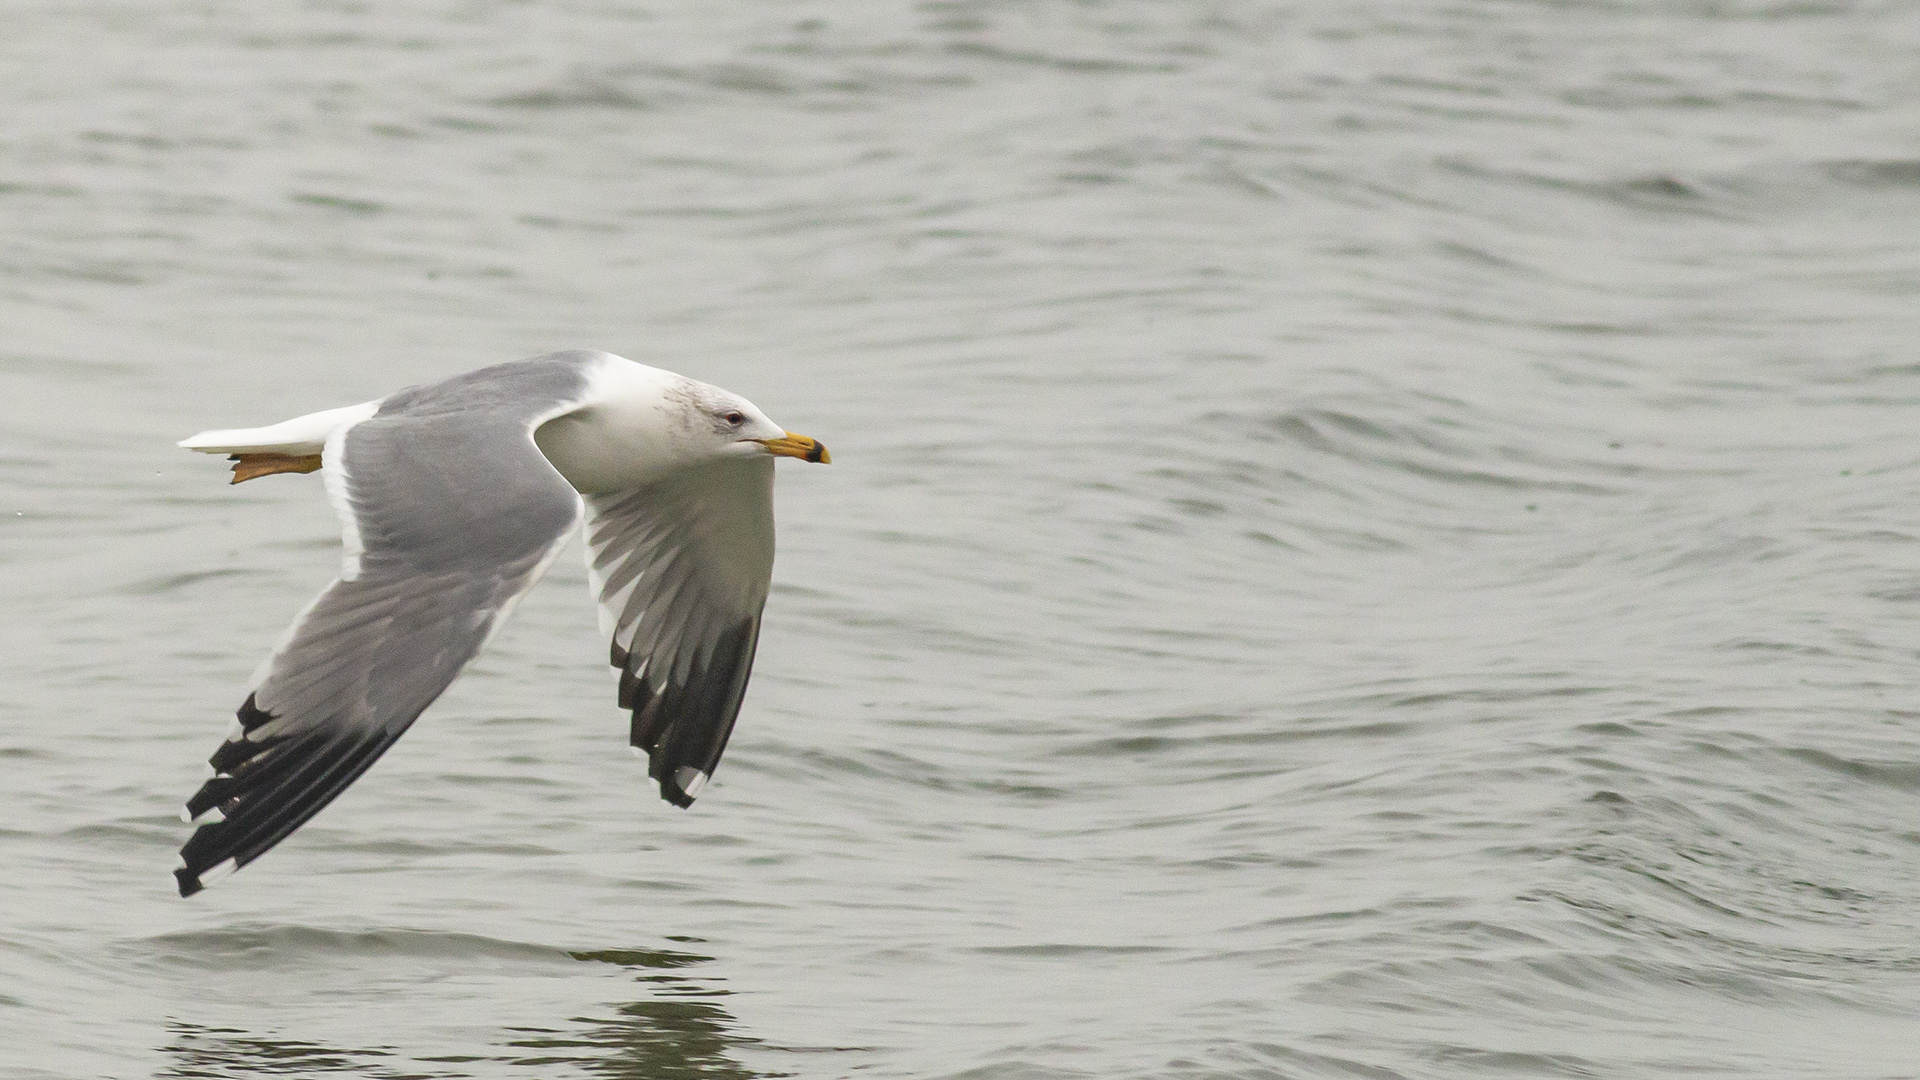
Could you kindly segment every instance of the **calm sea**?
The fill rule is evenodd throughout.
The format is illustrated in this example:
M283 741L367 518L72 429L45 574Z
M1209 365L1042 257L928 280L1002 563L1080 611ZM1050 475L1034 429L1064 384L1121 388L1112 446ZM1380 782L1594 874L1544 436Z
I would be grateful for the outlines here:
M1920 6L1839 0L756 2L20 2L7 6L0 65L0 1078L815 1078L1914 1078L1920 1057ZM487 654L349 794L258 863L187 902L173 893L178 819L264 650L338 567L339 533L314 476L227 487L222 464L172 447L198 429L265 424L503 360L569 347L601 348L726 386L833 448L835 465L780 470L780 554L752 689L725 763L695 809L667 807L630 755L578 555L565 555Z

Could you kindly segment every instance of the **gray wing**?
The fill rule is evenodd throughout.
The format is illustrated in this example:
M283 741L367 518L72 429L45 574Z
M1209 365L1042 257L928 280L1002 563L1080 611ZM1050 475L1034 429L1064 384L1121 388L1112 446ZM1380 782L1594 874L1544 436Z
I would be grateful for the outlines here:
M216 773L186 805L190 820L217 810L219 819L198 829L182 849L177 877L183 897L201 889L203 879L247 865L314 815L370 766L461 671L562 547L580 518L580 499L536 448L530 433L539 421L565 408L551 396L529 408L502 408L449 399L441 383L440 397L416 390L389 399L374 417L335 434L327 444L327 481L348 533L346 571L297 620L238 713L239 728L209 759Z
M587 496L588 569L601 612L602 627L612 638L610 663L619 671L618 705L632 712L630 745L649 756L649 775L658 781L663 800L688 807L716 769L738 714L751 669L773 562L772 458L724 461L680 473L665 481L626 491Z

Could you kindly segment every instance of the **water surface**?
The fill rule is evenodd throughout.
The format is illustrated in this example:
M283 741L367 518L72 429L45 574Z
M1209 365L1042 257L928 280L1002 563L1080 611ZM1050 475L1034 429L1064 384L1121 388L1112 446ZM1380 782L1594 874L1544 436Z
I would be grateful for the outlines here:
M208 3L17 6L0 47L10 112L0 135L0 511L0 783L0 1076L79 1077L1375 1077L1920 1076L1920 443L1920 12L1864 3L644 3ZM723 768L694 810L668 808L629 756L577 554L564 556L486 655L351 792L267 857L189 902L172 895L177 818L267 645L337 567L339 532L312 476L225 487L219 463L171 447L194 430L272 422L493 362L566 347L599 347L733 388L835 450L832 468L780 470L780 556L752 689Z

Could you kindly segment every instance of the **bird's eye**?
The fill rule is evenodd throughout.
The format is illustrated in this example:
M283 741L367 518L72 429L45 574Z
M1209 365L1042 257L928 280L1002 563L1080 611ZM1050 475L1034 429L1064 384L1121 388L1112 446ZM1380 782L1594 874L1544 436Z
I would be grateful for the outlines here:
M744 415L740 412L736 411L732 411L725 414L723 419L732 425L739 425L743 423L745 419Z

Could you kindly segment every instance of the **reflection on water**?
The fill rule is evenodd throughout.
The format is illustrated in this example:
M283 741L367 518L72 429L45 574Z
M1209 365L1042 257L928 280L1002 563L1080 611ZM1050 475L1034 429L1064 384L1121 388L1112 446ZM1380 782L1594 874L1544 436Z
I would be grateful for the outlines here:
M299 1040L257 1036L233 1028L214 1028L174 1021L169 1023L170 1041L160 1049L174 1062L154 1075L163 1078L235 1078L277 1074L308 1075L323 1073L346 1073L375 1078L394 1078L460 1074L427 1074L411 1067L399 1069L375 1059L393 1059L396 1053L390 1048L341 1049Z
M576 960L614 964L651 971L635 979L656 985L660 995L615 1006L617 1015L608 1018L574 1017L569 1022L585 1029L515 1028L517 1036L506 1045L538 1053L511 1059L515 1064L537 1066L568 1064L590 1074L636 1080L674 1080L678 1078L743 1078L773 1075L752 1071L728 1055L728 1048L759 1041L731 1033L738 1021L711 1000L681 1000L689 997L712 998L731 993L708 984L712 981L680 973L676 970L707 962L712 958L669 950L601 950L569 953Z
M729 1055L730 1048L760 1042L734 1033L738 1020L711 999L730 994L703 978L675 971L710 961L710 957L676 951L619 949L568 953L573 959L643 969L636 981L654 984L652 996L611 1005L612 1017L570 1017L562 1027L513 1026L499 1045L511 1049L498 1055L412 1056L392 1046L347 1048L233 1028L169 1021L169 1040L160 1051L172 1063L154 1075L173 1080L206 1080L274 1075L346 1074L386 1080L466 1076L460 1063L485 1062L533 1068L566 1066L585 1075L652 1080L694 1078L730 1080L791 1075L753 1071Z
M735 1018L713 1002L645 999L618 1006L616 1016L608 1018L575 1017L571 1022L585 1026L585 1031L518 1029L526 1034L507 1045L538 1052L511 1060L516 1064L535 1066L570 1064L589 1074L635 1080L674 1080L678 1078L744 1078L777 1075L752 1071L728 1055L731 1046L757 1041L731 1034Z

